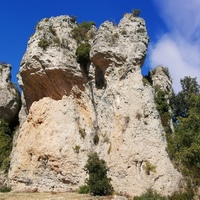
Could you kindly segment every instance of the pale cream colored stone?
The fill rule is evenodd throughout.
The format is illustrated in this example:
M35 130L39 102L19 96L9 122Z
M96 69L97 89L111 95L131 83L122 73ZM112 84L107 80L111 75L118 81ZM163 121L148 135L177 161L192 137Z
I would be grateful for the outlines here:
M10 123L17 121L18 111L19 113L20 107L20 96L19 92L12 82L11 81L11 65L7 64L0 64L0 119L3 119Z
M140 69L146 54L148 42L144 19L136 18L130 14L126 14L117 27L109 22L103 23L97 31L91 51L91 56L95 72L95 78L86 81L82 76L74 57L74 50L69 51L67 59L56 49L51 48L45 52L38 50L37 43L32 47L40 31L38 30L29 43L29 47L23 59L20 71L20 80L23 86L26 101L30 108L27 118L21 125L11 156L11 167L9 173L9 182L14 191L19 191L35 189L39 191L73 191L83 184L87 175L83 168L86 163L88 154L93 151L97 152L101 158L105 160L109 168L109 176L116 192L120 194L139 195L150 188L167 195L179 190L182 179L181 175L171 163L166 151L166 139L164 130L154 101L155 91L150 85L144 85ZM51 81L55 81L53 88L48 84L43 88L38 85L41 79L47 80L48 76L47 69L52 70L52 76L55 72L55 78L51 77ZM62 30L56 22L63 17L49 20L60 34L64 31L66 35L69 28L67 23ZM65 72L68 78L63 86L69 91L61 94L60 79ZM40 66L29 64L28 60L36 54L40 61ZM66 70L62 67L70 56L74 67L66 66ZM116 32L119 37L111 44L111 37ZM42 65L44 60L49 60L49 63L57 63L51 66ZM28 81L32 81L33 93L28 89ZM99 136L99 142L95 146L94 141L95 134ZM47 25L44 20L38 25L42 29ZM58 70L61 76L57 76L56 66L61 66ZM58 90L59 98L54 96ZM28 78L24 76L27 72Z

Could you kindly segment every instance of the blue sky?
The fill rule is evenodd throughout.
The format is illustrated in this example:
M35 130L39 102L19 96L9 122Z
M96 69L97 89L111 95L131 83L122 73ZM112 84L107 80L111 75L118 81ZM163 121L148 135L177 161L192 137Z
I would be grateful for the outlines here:
M24 0L0 0L0 6L1 10L0 15L0 24L1 28L0 35L0 62L6 62L12 65L12 79L16 84L17 80L16 75L19 70L21 60L26 50L27 43L30 37L34 32L35 25L42 19L62 15L77 16L78 23L85 21L95 21L97 27L106 20L113 21L117 24L122 17L124 13L132 12L132 9L137 8L142 12L141 17L145 18L148 33L150 38L149 48L146 60L142 70L144 74L158 65L162 65L169 68L174 84L175 91L179 91L180 87L179 80L188 74L193 77L197 77L199 82L200 78L200 16L199 12L200 6L200 0L169 0L165 1L157 0L103 0L99 1L85 0L39 0L26 1Z

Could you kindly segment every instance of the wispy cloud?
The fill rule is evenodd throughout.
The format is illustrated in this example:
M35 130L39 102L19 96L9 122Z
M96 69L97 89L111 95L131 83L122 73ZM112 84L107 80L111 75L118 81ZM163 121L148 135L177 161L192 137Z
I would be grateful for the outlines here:
M168 31L162 35L161 35L159 40L153 42L150 47L149 53L149 57L151 68L153 68L158 65L162 65L169 68L170 73L173 80L173 86L176 93L180 90L180 79L186 76L197 77L200 84L200 14L199 10L200 6L200 0L194 0L190 1L186 0L168 0L166 1L154 0L156 7L157 5L161 16L164 22L167 27Z

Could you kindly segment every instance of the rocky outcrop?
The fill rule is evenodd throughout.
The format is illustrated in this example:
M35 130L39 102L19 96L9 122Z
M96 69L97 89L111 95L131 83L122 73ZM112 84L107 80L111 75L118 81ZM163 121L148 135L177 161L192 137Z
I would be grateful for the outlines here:
M12 82L11 81L11 65L7 64L0 64L0 94L1 92L0 99L0 119L3 119L10 123L14 122L18 120L18 113L20 109L20 96L19 92Z
M15 141L15 145L11 157L11 167L9 173L9 181L14 191L34 190L41 191L73 191L83 184L87 176L83 168L86 163L88 153L95 151L106 161L115 191L122 194L139 195L150 188L165 194L169 194L180 189L182 177L176 170L168 157L166 150L166 137L154 101L155 91L150 85L144 85L140 69L146 54L148 42L148 37L143 19L136 17L127 13L116 27L111 22L105 22L99 27L94 40L91 44L91 64L90 69L94 69L93 79L89 80L84 77L74 55L76 45L73 39L67 38L72 42L70 48L64 51L59 47L50 46L45 50L38 48L38 39L42 34L41 30L50 25L55 28L58 36L62 35L70 37L71 26L75 26L67 16L43 20L39 24L36 32L29 42L27 51L22 61L19 78L25 97L27 106L30 107L28 116L20 128L19 134Z
M168 92L170 94L172 94L172 80L169 73L168 69L162 66L157 66L156 68L150 71L150 75L152 82L152 86L157 90L162 90Z
M62 95L69 95L71 90L74 85L78 85L82 89L84 88L83 85L87 80L84 78L83 73L79 65L76 60L75 52L77 47L77 43L75 39L71 37L72 31L77 25L70 17L66 16L61 16L59 17L53 17L49 19L44 19L38 23L36 29L36 33L29 39L27 50L21 62L20 72L18 77L20 85L24 93L26 104L28 109L34 101L38 101L40 99L44 97L50 97L57 100L62 99Z

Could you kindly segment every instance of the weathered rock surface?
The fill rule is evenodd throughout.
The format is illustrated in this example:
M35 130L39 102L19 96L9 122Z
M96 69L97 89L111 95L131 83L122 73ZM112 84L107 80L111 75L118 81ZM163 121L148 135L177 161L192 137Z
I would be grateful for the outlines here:
M18 113L20 109L20 96L19 92L13 84L12 82L11 84L11 65L7 64L0 64L0 119L3 119L10 123L18 119Z
M110 22L103 23L97 32L91 50L91 56L92 64L95 68L95 77L91 81L84 78L74 55L76 44L70 39L72 47L65 51L59 48L49 47L44 51L37 46L40 31L51 24L56 30L57 34L70 37L70 21L70 17L60 17L40 22L39 28L29 42L27 51L23 59L20 71L20 80L27 104L30 108L28 116L20 128L19 134L16 138L11 158L11 167L9 173L9 181L14 191L34 190L43 191L73 191L83 184L87 175L83 169L86 163L88 153L95 151L106 161L115 191L121 194L139 195L150 188L165 194L169 194L180 189L182 177L175 169L167 155L165 134L154 101L154 89L149 85L144 85L140 69L146 54L148 42L148 37L143 19L134 17L127 13L116 27ZM100 139L95 145L94 138ZM34 64L36 59L38 64Z
M22 60L19 75L19 83L23 91L27 106L28 109L34 101L36 101L44 97L50 97L57 100L62 98L63 95L69 95L73 85L77 85L83 90L83 84L86 83L86 79L84 78L83 73L79 65L76 61L75 53L77 46L76 40L70 37L72 29L77 26L70 17L66 16L61 16L59 17L53 17L49 19L44 19L38 23L35 34L29 39L27 50Z
M170 94L172 94L172 78L171 80L170 75L168 69L162 66L157 66L156 68L150 71L150 75L152 80L152 86L158 90L158 89L161 90L168 92Z

